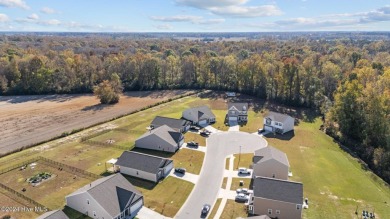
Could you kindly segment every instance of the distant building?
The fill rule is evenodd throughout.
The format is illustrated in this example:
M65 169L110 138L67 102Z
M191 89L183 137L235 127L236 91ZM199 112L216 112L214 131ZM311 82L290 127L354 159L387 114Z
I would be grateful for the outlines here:
M184 137L182 133L178 132L166 125L163 125L159 127L148 131L140 137L135 141L135 145L137 148L141 148L162 151L174 153L183 145L184 141Z
M226 96L229 97L235 97L236 95L236 93L234 92L226 92Z
M181 119L167 118L169 117L156 116L153 121L152 121L150 126L154 128L157 128L161 126L166 125L178 132L183 132L181 133L188 131L188 130L190 127L190 122Z
M66 197L66 205L75 210L92 218L119 219L134 218L143 205L143 196L125 177L120 174L115 174L110 176L99 179L79 189Z
M248 120L248 104L246 103L228 103L228 110L227 114L229 122L244 122Z
M271 146L267 146L267 147L254 151L253 164L253 177L259 176L287 180L288 178L289 166L289 162L285 153Z
M264 130L278 133L283 134L290 131L294 130L294 122L295 122L294 118L288 115L274 112L269 112L265 115L264 120Z
M151 181L156 182L164 178L169 174L173 167L173 160L146 154L130 151L124 151L117 161L115 165L119 167L120 173Z
M216 118L214 114L210 109L208 106L198 106L200 107L196 107L190 108L186 110L182 113L182 117L187 120L191 121L193 124L201 126L205 126L216 121Z
M249 212L254 215L266 215L272 218L286 219L300 219L302 214L303 194L303 186L301 183L277 179L272 178L260 177L256 177L253 181L253 194L251 194L251 203L249 207Z

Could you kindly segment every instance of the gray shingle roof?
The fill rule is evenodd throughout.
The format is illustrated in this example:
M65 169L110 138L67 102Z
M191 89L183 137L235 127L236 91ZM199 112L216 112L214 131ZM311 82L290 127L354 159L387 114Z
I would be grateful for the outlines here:
M235 103L231 102L229 103L228 104L228 109L231 109L233 107L237 109L239 111L247 111L248 109L248 103Z
M36 218L37 219L69 219L69 218L63 211L58 209L59 210L55 210L47 212L43 214Z
M254 196L268 199L298 204L302 204L303 200L303 187L302 183L295 182L282 180L273 178L259 177L254 178L253 186Z
M131 151L124 151L116 163L116 165L121 166L127 167L147 172L155 174L159 171L159 169L164 167L173 162L173 160L155 156L150 155Z
M289 118L294 118L288 115L275 112L271 111L267 113L264 118L269 118L274 121L281 122L283 123L285 121Z
M288 166L290 166L287 157L287 155L283 152L271 146L267 146L254 152L254 159L255 163L260 163L273 159L279 162Z
M109 214L113 217L117 216L121 212L123 211L125 207L130 205L134 203L144 196L123 176L120 174L115 174L110 176L99 179L79 189L73 193L68 196L70 196L86 192L98 202L107 212Z
M212 112L208 106L198 106L200 107L195 107L185 110L185 112L189 111L189 115L192 117L191 120L192 121L196 121L196 122L203 119L215 118L215 116L213 112Z
M151 126L154 126L154 128L161 127L159 126L166 125L177 131L178 131L188 125L189 125L189 122L185 120L172 118L158 116L157 115L151 123Z
M154 135L169 143L174 146L178 146L177 145L182 138L182 134L179 132L178 132L166 125L163 125L159 127L149 131L145 133L140 137L136 140L147 137L151 135Z

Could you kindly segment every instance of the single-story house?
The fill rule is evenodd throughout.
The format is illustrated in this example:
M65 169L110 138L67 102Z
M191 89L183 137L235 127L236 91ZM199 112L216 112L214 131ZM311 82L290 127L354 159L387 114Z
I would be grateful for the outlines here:
M185 120L172 118L164 117L160 116L156 116L152 122L151 121L150 127L155 128L157 128L163 125L166 125L178 132L183 132L181 133L188 131L188 130L190 127L190 122Z
M285 153L271 146L267 146L267 147L254 151L253 164L253 177L259 176L279 179L288 180L288 176L289 168L290 167L289 162Z
M243 122L248 120L248 104L246 103L228 103L228 112L227 114L229 122Z
M116 174L99 179L79 189L66 197L66 205L71 208L92 218L118 219L127 218L133 218L143 206L143 196L125 177L120 174Z
M35 219L69 219L69 218L63 211L58 209L59 210L55 210L46 212Z
M157 182L164 178L169 174L173 167L173 160L169 159L141 153L130 151L124 151L117 161L115 165L119 167L120 173L151 181Z
M203 126L207 125L216 121L216 118L214 114L210 109L208 106L200 106L198 107L194 107L186 110L182 113L182 117L187 120L191 121L193 124Z
M178 132L166 125L163 125L159 127L148 131L140 137L135 141L135 146L139 148L140 148L163 151L175 153L183 144L184 142L184 137L182 133Z
M270 111L264 117L264 130L278 133L283 134L287 132L291 131L294 129L294 125L295 119L292 117L288 115Z
M295 182L271 178L263 177L256 177L253 182L253 192L250 199L252 203L249 206L249 212L254 215L267 215L272 218L279 218L300 219L302 214L303 194L303 187L302 183Z

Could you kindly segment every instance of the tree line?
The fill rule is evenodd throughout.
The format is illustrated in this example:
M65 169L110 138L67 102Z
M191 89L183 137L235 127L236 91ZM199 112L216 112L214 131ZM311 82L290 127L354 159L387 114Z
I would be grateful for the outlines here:
M333 40L317 40L300 37L290 40L261 39L235 42L225 41L208 42L171 39L130 39L122 37L90 37L26 36L0 36L0 95L83 93L92 92L99 83L103 89L109 90L109 83L113 83L127 91L136 90L177 89L181 88L225 90L241 92L292 106L307 107L317 110L324 116L326 131L359 154L375 172L390 183L390 42L345 39ZM116 100L116 96L107 96L112 99Z

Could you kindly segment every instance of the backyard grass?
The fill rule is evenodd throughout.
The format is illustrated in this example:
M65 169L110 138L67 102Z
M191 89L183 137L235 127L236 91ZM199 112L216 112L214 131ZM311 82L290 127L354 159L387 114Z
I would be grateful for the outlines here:
M234 160L234 167L233 165L234 170L236 170L240 167L250 168L253 163L252 161L253 159L253 153L247 153L243 154L234 154L235 159Z
M229 128L229 126L225 125L225 120L227 109L219 110L212 109L212 110L216 117L216 121L212 126L217 129L223 131L227 131Z
M239 188L247 188L252 189L251 186L251 180L253 179L249 178L232 178L232 182L230 190L233 190L234 191ZM245 185L241 186L239 184L241 180L245 183L243 184Z
M240 125L240 131L251 133L257 132L259 128L262 128L263 126L263 114L260 112L256 112L249 110L248 113L248 123L246 124Z
M170 217L174 217L184 203L187 198L191 192L194 186L192 183L179 179L173 177L169 177L165 179L161 182L157 184L150 182L138 179L131 177L125 177L141 191L144 196L144 206L149 208L165 216Z
M219 207L222 200L222 198L218 198L216 201L216 203L215 203L213 208L208 217L208 218L213 219L218 210Z
M12 211L12 209L3 209L3 207L25 207L30 208L35 206L25 204L24 201L16 199L11 198L6 195L2 193L0 193L0 206L3 210L0 210L0 218L4 218L3 217L8 215L12 217L13 218L35 218L39 216L36 212L32 211Z
M224 176L221 188L226 189L227 181L227 179L229 178L225 177Z
M55 209L62 208L65 203L65 196L71 193L81 187L91 182L91 180L77 176L71 173L67 172L63 170L61 171L57 169L42 163L38 161L33 170L31 166L27 166L24 170L16 169L1 175L0 182L5 185L15 190L45 206L51 209ZM47 172L52 174L52 177L47 180L43 181L38 185L34 186L25 180L32 177L41 172ZM21 192L24 187L26 190L25 192Z
M246 206L242 203L238 203L233 200L227 200L225 207L221 216L221 219L235 219L239 217L246 218L248 215L246 210Z
M317 119L312 123L301 122L299 126L295 127L294 137L291 133L280 136L271 136L267 138L269 144L278 148L286 153L288 157L293 175L290 180L302 182L304 186L304 197L309 198L309 209L303 210L303 218L358 218L355 214L356 208L361 215L362 210L375 211L377 218L387 218L390 214L390 189L384 185L382 180L368 171L364 170L359 162L349 154L345 152L328 136L319 130L321 123L320 119Z
M194 141L198 143L199 143L200 146L206 146L206 142L205 137L203 137L198 134L190 132L186 132L188 133L185 133L184 138L185 138L185 142Z
M71 219L89 219L92 218L79 212L67 206L65 206L63 210L64 213Z

